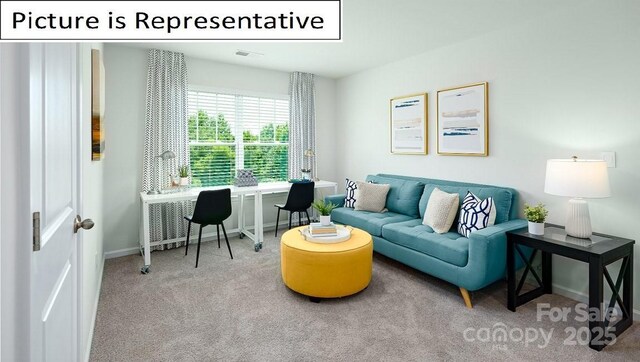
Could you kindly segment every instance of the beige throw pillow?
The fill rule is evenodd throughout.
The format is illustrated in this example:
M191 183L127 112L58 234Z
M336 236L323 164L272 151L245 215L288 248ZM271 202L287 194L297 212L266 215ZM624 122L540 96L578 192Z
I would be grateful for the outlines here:
M423 222L424 225L428 225L437 233L441 234L449 231L455 219L459 203L459 196L457 193L451 194L444 192L437 188L435 188L432 192L428 201Z
M357 181L356 198L355 204L354 206L355 210L359 210L377 212L385 212L386 198L391 185L385 184L376 184L361 182Z

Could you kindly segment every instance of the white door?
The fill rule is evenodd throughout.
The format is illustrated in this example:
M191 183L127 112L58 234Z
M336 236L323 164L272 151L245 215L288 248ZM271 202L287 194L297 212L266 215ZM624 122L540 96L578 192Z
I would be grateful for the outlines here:
M30 181L31 209L36 219L39 212L39 239L34 227L34 249L31 260L31 293L30 352L32 361L74 361L78 359L77 337L78 306L77 243L74 228L79 199L78 118L77 44L48 43L50 44L29 44L29 73L30 163Z

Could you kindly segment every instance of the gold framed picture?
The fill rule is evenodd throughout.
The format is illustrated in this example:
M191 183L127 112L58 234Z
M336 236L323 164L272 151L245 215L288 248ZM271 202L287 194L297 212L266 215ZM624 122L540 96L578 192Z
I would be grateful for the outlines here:
M427 125L428 93L414 94L390 99L390 141L391 153L396 154L410 154L423 155L427 154Z
M100 50L92 49L91 54L91 59L92 83L91 87L92 97L91 113L92 119L92 160L98 161L103 158L105 146L105 134L103 125L105 98L105 73Z
M488 156L488 139L489 134L488 121L488 82L483 82L437 91L437 152L441 155L476 156Z

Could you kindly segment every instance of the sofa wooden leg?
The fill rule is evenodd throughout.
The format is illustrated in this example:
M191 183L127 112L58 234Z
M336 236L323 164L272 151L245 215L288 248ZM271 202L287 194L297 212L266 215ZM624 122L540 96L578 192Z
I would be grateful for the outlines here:
M473 307L471 301L470 295L468 291L464 288L460 287L460 291L464 300L465 304L467 308L472 309Z

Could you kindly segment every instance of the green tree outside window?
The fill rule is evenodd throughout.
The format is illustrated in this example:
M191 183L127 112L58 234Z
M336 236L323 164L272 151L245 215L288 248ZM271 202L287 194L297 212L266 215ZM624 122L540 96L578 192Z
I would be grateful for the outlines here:
M236 168L243 168L252 169L259 182L282 181L287 180L288 150L288 125L269 123L263 126L257 136L248 130L243 131L242 140L244 144L244 165L236 165L236 141L230 126L222 113L215 116L209 116L205 110L198 110L195 115L190 116L188 120L191 158L192 182L194 186L211 186L233 184Z

